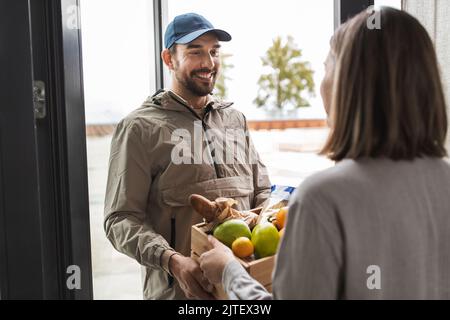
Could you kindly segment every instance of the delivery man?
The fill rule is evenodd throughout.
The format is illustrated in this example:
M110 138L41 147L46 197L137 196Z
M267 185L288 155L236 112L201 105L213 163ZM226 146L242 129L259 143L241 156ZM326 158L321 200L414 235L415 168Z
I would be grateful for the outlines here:
M105 230L108 238L116 249L134 259L144 267L144 299L211 299L212 285L204 278L197 262L190 258L191 226L202 222L202 218L189 206L189 195L200 194L211 200L221 197L233 198L238 202L237 210L246 210L260 206L270 195L270 184L266 170L254 148L248 135L246 120L243 114L212 95L220 69L220 41L230 41L231 37L227 32L217 29L202 16L192 13L176 17L168 26L165 35L165 50L160 55L173 76L171 90L160 91L146 100L140 108L130 114L117 125L112 141L105 204Z

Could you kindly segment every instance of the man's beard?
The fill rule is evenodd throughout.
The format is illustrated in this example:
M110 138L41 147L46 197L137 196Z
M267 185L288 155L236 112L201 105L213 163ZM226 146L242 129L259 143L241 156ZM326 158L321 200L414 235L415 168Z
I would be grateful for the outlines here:
M202 72L202 70L194 70L189 76L185 76L175 71L175 76L178 81L182 84L185 89L192 93L194 96L203 97L208 95L211 94L214 89L216 80L217 78L217 73L213 71L214 73L212 77L212 80L210 85L201 85L197 84L193 78L197 72Z

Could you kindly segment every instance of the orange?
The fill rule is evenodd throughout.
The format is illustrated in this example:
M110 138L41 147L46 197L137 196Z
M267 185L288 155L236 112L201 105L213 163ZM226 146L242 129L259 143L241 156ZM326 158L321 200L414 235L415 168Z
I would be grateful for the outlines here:
M275 223L278 229L280 230L284 228L288 211L288 207L282 207L276 214Z
M240 258L244 258L248 257L252 255L254 251L254 247L250 239L246 237L240 237L235 240L232 244L232 250L235 256L239 257Z

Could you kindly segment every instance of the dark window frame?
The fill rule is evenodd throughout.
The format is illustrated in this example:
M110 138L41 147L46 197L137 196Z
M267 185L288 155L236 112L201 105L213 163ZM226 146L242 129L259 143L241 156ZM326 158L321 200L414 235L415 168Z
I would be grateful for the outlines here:
M1 74L0 79L2 107L0 113L0 277L1 299L93 299L90 241L85 123L81 55L81 29L72 29L66 22L69 7L79 8L79 0L0 0L0 41L8 44L0 53ZM47 114L43 119L35 119L33 100L33 80L40 80L45 83ZM81 289L71 289L67 288L67 267L77 265L81 271Z
M335 21L333 22L336 30L341 24L345 22L350 18L369 7L374 5L375 0L334 0Z
M30 34L29 26L28 5L27 1L0 1L0 43L7 44L0 52L0 88L1 107L0 112L0 265L0 287L2 299L43 298L42 294L44 285L41 275L42 269L42 255L39 199L37 194L38 186L38 173L35 166L37 161L36 144L34 133L34 119L32 99L32 68Z

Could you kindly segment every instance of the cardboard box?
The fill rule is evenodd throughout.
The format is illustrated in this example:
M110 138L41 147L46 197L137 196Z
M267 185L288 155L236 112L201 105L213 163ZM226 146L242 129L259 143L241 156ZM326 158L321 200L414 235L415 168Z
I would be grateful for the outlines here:
M252 277L262 284L270 293L272 289L272 273L274 266L275 256L255 260L251 258L244 259L236 258ZM191 232L191 255L193 259L197 260L199 256L210 249L210 245L207 238L208 234L204 231L206 224L204 223L193 226ZM217 286L214 293L215 297L222 300L227 300L228 298L221 286Z

